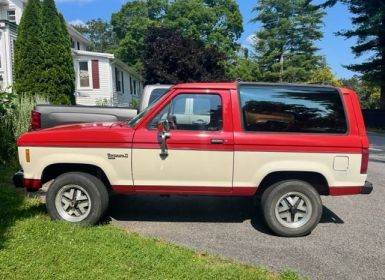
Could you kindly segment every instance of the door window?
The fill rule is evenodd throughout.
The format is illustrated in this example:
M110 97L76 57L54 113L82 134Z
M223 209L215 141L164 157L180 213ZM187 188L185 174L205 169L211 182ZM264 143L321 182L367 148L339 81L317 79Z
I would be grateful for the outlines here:
M150 128L155 128L158 122L167 119L171 125L171 129L178 130L205 131L218 131L222 129L223 120L222 113L222 102L220 96L215 94L180 94L174 98L171 102L156 115L150 123Z

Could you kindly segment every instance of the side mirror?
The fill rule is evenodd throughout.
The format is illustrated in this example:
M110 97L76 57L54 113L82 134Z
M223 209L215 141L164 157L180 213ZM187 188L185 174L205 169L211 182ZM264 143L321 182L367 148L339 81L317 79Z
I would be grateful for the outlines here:
M168 133L170 130L170 124L168 120L166 120L158 122L157 127L158 134L159 133Z
M170 123L167 121L169 120L166 120L158 122L157 126L158 136L161 146L161 150L160 155L162 159L163 159L167 158L168 154L167 143L166 143L168 138L170 137L170 132L169 134L170 128Z

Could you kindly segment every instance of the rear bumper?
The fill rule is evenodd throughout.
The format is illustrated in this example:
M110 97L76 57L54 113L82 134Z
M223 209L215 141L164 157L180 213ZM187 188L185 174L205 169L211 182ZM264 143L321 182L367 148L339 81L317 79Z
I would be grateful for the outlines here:
M329 187L329 195L334 196L347 195L351 195L364 194L366 195L371 193L373 189L373 186L371 182L366 181L364 185L365 186L357 186L351 187L347 186L341 187L343 186L337 187Z
M373 190L373 184L371 182L367 181L366 181L364 186L363 186L361 190L361 194L370 194Z

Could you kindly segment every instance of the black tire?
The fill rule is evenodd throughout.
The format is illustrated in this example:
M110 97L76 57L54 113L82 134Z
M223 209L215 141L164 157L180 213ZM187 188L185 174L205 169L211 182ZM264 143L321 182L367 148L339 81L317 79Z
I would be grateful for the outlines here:
M285 237L295 237L304 236L310 233L316 227L320 220L322 215L322 202L319 194L315 188L310 184L304 181L298 180L285 180L277 183L269 187L263 194L261 200L261 206L265 220L269 228L277 235ZM294 216L300 212L300 215L306 215L300 219L297 215L297 224L294 223ZM298 197L297 202L302 204L300 208L296 203L291 204L296 197ZM282 218L282 216L289 215L291 216L288 218ZM282 211L288 206L290 210ZM285 203L280 205L279 202ZM303 209L307 209L307 211L303 211Z
M66 221L83 225L93 225L99 222L107 210L109 202L109 196L105 185L96 177L86 173L78 172L68 172L70 173L65 173L57 177L48 189L46 197L46 206L48 213L53 220L66 220ZM83 202L88 202L89 207L75 210L77 214L81 213L81 217L77 217L74 213L72 214L67 213L62 202L63 195L67 190L67 194L71 192L73 188L76 197L79 191L84 197L88 198ZM76 209L77 205L82 203L80 202L74 202L74 195L72 195L72 200L67 197L63 198L74 203L72 209ZM80 211L85 210L84 214Z

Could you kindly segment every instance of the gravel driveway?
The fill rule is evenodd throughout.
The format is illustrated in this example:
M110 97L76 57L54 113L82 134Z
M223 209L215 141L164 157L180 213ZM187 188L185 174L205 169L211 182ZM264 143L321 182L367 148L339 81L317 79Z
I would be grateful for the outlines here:
M193 248L202 251L206 251L245 263L262 265L276 271L291 269L314 279L385 279L385 209L384 205L385 193L385 135L377 134L370 134L372 146L369 168L369 180L373 182L375 189L370 196L322 197L324 208L321 222L311 235L301 238L283 238L274 236L269 232L258 211L254 210L252 198L182 197L136 196L113 196L111 203L110 212L113 222L129 230Z

